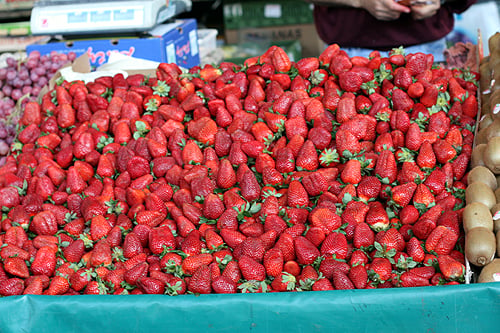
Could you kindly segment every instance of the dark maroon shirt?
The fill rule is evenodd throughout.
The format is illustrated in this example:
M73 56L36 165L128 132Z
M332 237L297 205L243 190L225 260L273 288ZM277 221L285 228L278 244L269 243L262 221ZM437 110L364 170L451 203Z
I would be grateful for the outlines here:
M445 36L453 29L454 21L453 13L462 13L477 0L458 0L441 6L437 14L427 19L421 20L413 20L409 14L402 14L399 19L392 21L379 21L366 10L346 7L333 7L314 5L314 15L317 32L322 40L328 44L336 43L343 47L357 47L381 50L389 50L395 47L416 45L437 40Z

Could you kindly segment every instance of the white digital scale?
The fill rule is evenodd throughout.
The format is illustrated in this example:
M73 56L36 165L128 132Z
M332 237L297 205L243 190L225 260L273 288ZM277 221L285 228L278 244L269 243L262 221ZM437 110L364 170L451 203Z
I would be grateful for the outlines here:
M30 22L32 35L79 35L115 33L144 32L165 21L181 13L190 11L192 4L191 0L144 0L140 1L114 0L82 0L78 1L56 0L43 0L35 2L32 10Z

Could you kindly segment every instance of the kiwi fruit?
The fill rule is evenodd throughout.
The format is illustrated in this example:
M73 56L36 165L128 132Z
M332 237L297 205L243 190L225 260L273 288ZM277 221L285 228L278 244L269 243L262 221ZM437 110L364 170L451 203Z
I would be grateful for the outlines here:
M486 128L492 123L494 119L493 118L491 114L486 114L484 115L483 115L479 123L479 130Z
M467 180L468 184L472 183L476 181L480 181L488 185L492 190L496 190L498 186L496 177L491 171L491 170L484 166L477 166L470 170L470 171L467 176Z
M500 203L500 188L497 188L494 192L497 202L498 203ZM498 182L498 177L497 180Z
M478 283L499 282L500 282L500 258L497 258L482 268L477 281Z
M470 164L471 168L473 168L480 165L484 166L485 165L483 159L483 153L486 147L486 143L480 143L482 144L477 143L477 144L473 149L471 156ZM476 139L477 141L477 136Z
M489 168L494 174L500 174L500 137L492 137L488 142L486 147L483 153L483 159L485 166ZM488 129L492 126L490 125ZM500 127L499 130L500 133Z
M474 138L474 141L476 145L487 144L488 142L487 137L489 128L493 123L488 126L488 127L478 130Z
M485 133L485 139L488 144L492 138L500 136L500 117L494 115L494 119L492 123L486 128Z
M475 202L467 205L465 207L462 214L463 224L464 230L467 234L468 231L477 227L483 227L489 230L493 231L493 221L492 214L487 206L480 202Z
M465 255L471 264L481 267L486 265L494 259L496 251L496 238L494 233L486 228L482 227L477 227L468 231L466 235L465 244Z
M488 39L488 45L490 52L490 54L495 52L496 50L500 50L500 32L496 32L495 34L491 35Z
M477 181L468 185L465 191L465 197L467 205L475 202L480 202L487 206L490 210L496 203L496 198L494 193L489 186L482 182Z

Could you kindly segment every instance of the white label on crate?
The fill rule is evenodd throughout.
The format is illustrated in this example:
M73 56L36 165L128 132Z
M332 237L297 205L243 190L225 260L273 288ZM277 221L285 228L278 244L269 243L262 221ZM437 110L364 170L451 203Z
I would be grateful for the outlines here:
M494 108L493 109L493 113L496 114L500 112L500 104L496 104Z
M264 17L269 18L279 18L282 16L282 12L281 5L279 4L266 4L264 8Z
M197 31L195 30L193 30L189 32L189 39L191 47L191 55L194 56L197 54L198 54L198 46Z
M176 63L176 52L174 43L171 43L166 46L166 62L169 63Z
M500 273L493 273L493 274L492 276L494 281L496 282L500 282Z

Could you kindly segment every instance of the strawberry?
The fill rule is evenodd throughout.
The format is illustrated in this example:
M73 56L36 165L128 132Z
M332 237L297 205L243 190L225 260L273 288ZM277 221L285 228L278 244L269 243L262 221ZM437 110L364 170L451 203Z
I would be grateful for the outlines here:
M321 245L320 254L325 257L333 255L334 258L344 260L342 259L346 259L348 252L348 243L346 238L344 234L337 232L331 232L326 238Z
M369 204L369 209L366 215L366 222L374 231L378 232L378 231L387 229L389 225L389 218L387 213L385 209L382 204L378 201L374 201Z
M362 180L361 167L361 163L359 160L355 159L350 159L345 165L340 175L342 182L350 184L357 184Z
M456 78L453 77L449 79L448 84L448 90L450 95L450 99L453 100L458 100L463 103L466 99L467 98L466 91L458 82Z
M463 280L465 272L465 266L461 263L448 255L441 255L437 257L439 268L445 279L449 281L459 281Z
M342 90L349 92L356 92L360 89L362 84L363 84L363 80L360 74L355 71L351 70L349 71L342 71L342 72L338 74L339 78L339 84Z
M284 262L283 255L280 249L275 247L276 248L272 248L265 253L263 260L263 264L265 268L267 275L275 277L279 276L283 270L283 266Z
M349 271L348 276L350 280L356 289L365 289L367 285L368 281L368 274L366 269L364 265L355 265L357 266L352 266Z
M212 288L215 293L222 294L229 294L236 293L237 291L237 287L236 282L235 282L228 277L224 276L218 276L212 280Z
M294 239L295 252L297 257L298 264L312 264L320 254L320 252L306 237L300 236Z
M421 131L417 123L412 123L408 129L408 130L405 137L405 147L411 150L418 151L422 143L422 136Z
M22 279L16 278L11 278L0 281L0 295L5 296L11 296L20 295L23 293L24 289L24 282Z
M48 246L44 246L37 250L33 263L31 265L31 271L33 274L51 276L54 274L56 266L56 251L52 247Z
M394 89L392 95L393 110L401 110L405 112L409 111L413 108L414 102L406 92L400 89Z
M366 201L377 198L380 192L382 184L378 178L374 176L367 176L362 178L362 179L358 185L357 190L358 197L363 200Z
M63 250L64 257L67 261L76 263L80 261L82 257L85 252L85 245L83 240L82 239L78 239L76 240L75 240L66 247Z
M255 174L251 171L246 171L248 172L245 172L241 180L240 181L241 193L243 197L244 198L248 201L252 201L258 198L259 198L261 190L260 186L256 178Z
M287 202L288 206L293 207L307 207L309 203L309 198L307 192L303 186L299 181L295 180L291 181L288 188L287 197Z
M337 122L342 124L352 118L357 114L356 109L355 100L351 98L345 97L346 98L341 98L339 102L337 107L336 118Z
M428 236L425 243L425 248L428 252L433 251L439 255L448 255L455 246L458 239L459 235L446 227L442 225L438 225Z
M429 69L428 61L427 58L426 54L425 54L421 52L418 52L413 54L409 54L406 58L406 62L405 67L409 72L412 76L416 76L422 73L427 69Z
M398 185L392 188L392 192L391 199L393 202L401 207L405 207L406 206L410 203L417 188L417 184L413 182L409 182L401 185Z
M355 289L354 285L348 276L348 275L343 272L338 270L339 271L334 271L332 278L334 287L338 290Z
M209 267L206 265L202 265L194 272L189 281L187 286L188 290L194 293L205 294L209 294L212 290L211 284L212 284Z
M23 259L16 257L9 257L4 260L4 270L11 275L21 278L25 279L29 277L29 271L25 261Z
M434 196L428 187L424 184L418 184L415 191L413 198L413 203L415 206L422 205L426 207L428 207L435 203L435 198Z
M386 183L392 183L396 180L397 174L397 165L395 157L393 153L389 150L383 150L380 154L379 158L377 160L375 170L375 175L379 177Z
M434 168L434 167L436 163L436 157L433 150L432 145L428 142L423 142L421 146L420 145L419 153L416 160L418 166L423 169L424 168L430 169Z
M252 280L263 281L265 278L265 267L253 259L243 254L239 260L238 264L239 264L240 269L243 276L246 280Z
M318 156L314 144L311 140L306 140L299 151L296 160L296 166L309 171L315 170L318 168L319 162Z
M318 271L327 279L332 279L333 276L335 271L339 271L345 274L348 274L350 268L348 264L342 261L339 261L335 259L331 258L327 258L322 261L321 262Z
M337 215L335 211L329 208L325 207L318 207L310 213L308 218L311 223L312 227L318 227L326 234L330 233L340 228L342 222L341 217Z
M368 272L371 281L378 283L382 283L391 279L392 275L392 267L389 259L385 258L374 258L369 267Z

